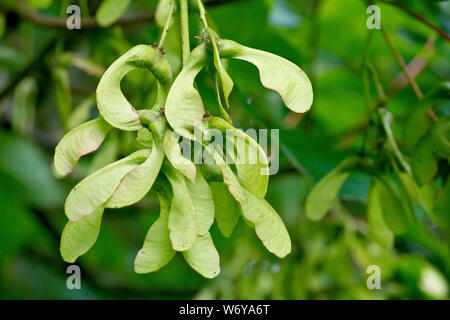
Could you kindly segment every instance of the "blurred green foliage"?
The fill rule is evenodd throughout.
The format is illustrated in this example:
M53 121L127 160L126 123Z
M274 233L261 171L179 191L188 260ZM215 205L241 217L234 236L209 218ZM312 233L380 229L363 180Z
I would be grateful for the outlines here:
M100 236L95 246L77 262L82 268L82 290L69 291L66 286L66 267L59 255L59 238L66 219L63 210L64 199L70 189L87 174L125 154L132 137L123 133L109 138L98 155L86 157L68 179L57 181L51 167L54 147L67 129L97 115L92 98L101 74L118 57L135 44L158 42L158 27L149 19L102 28L89 28L70 31L65 28L66 8L72 1L10 1L0 3L0 299L157 298L244 299L448 299L450 274L449 237L449 161L435 147L438 143L427 111L431 108L440 119L448 119L450 108L448 89L443 83L450 80L450 43L427 26L398 7L379 2L383 27L405 60L417 73L416 80L425 97L421 102L412 88L400 75L402 71L380 30L367 30L367 2L360 0L274 0L206 1L210 17L222 37L277 54L298 64L311 78L315 95L312 110L301 119L284 108L280 97L262 87L256 79L257 69L248 64L232 60L227 67L236 85L230 97L231 117L238 128L280 128L280 172L270 179L268 200L281 215L288 228L293 244L292 254L281 260L267 252L253 233L240 222L230 239L224 238L213 225L212 234L221 257L222 274L214 280L203 279L178 256L164 269L148 276L133 273L134 258L149 227L157 218L159 209L154 193L132 208L106 210ZM375 174L364 169L351 171L320 221L307 219L305 204L308 195L317 182L348 157L363 154L374 161ZM386 211L390 201L379 192L374 195L373 175L381 175L391 183L409 217L407 230L393 236L388 229L374 236L372 224L381 222L376 210ZM155 98L155 80L143 71L134 71L127 76L122 86L130 102L139 108L150 105ZM449 35L450 31L450 1L395 1L416 12ZM165 51L175 69L180 68L178 18L166 39ZM199 75L197 83L207 109L217 110L214 88L206 71ZM134 0L115 17L154 10L158 1ZM379 265L381 272L381 290L369 290L366 285L369 265ZM82 15L95 17L101 1L73 1L82 8ZM191 35L200 35L201 27L197 13L193 11L190 17ZM62 26L48 25L47 19L38 19L31 13L62 18ZM385 122L376 112L369 112L375 106L382 107L394 120ZM431 169L421 167L420 151L428 164L434 163ZM413 180L406 169L412 163ZM374 204L375 196L382 200Z

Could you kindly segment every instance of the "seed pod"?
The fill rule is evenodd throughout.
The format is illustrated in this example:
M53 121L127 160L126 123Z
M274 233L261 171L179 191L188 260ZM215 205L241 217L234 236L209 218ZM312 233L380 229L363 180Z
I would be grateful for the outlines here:
M170 125L177 133L194 141L192 131L195 125L202 121L205 112L202 100L199 93L194 87L194 81L199 72L204 68L207 60L207 53L205 45L203 43L192 51L185 65L180 73L175 80L169 92L166 103L165 112L166 118Z
M147 234L142 248L138 253L135 260L134 267L136 273L148 273L156 271L163 267L172 259L175 254L175 251L172 247L169 235L168 220L170 203L167 196L164 192L160 191L157 193L160 204L160 216L152 225Z
M169 161L174 168L184 174L191 181L195 183L195 179L197 170L194 163L182 155L180 147L178 143L179 137L176 136L176 133L169 129L166 132L163 143L164 151Z
M71 172L77 163L80 157L97 150L112 127L102 119L100 118L85 123L73 129L64 136L58 144L55 150L54 163L55 168L58 174L64 176Z
M160 51L148 45L137 45L131 49L112 64L107 70L101 79L97 88L97 101L99 111L103 118L113 126L122 130L133 131L142 128L138 114L125 97L122 92L120 87L120 83L123 77L129 72L138 68L142 68L149 69L153 74L157 80L160 86L158 88L167 94L171 81L172 74L170 64ZM160 99L166 95L164 93Z
M230 143L233 148L232 152L236 152L236 157L233 156L237 170L238 177L242 185L259 197L263 199L267 191L269 176L268 161L264 150L260 147L256 141L242 131L235 128L222 119L217 117L212 117L207 120L210 127L216 128L227 134L227 144ZM227 145L227 151L230 149Z
M199 232L197 219L193 202L187 187L185 177L180 173L172 168L168 165L164 164L162 169L165 175L169 180L172 187L173 193L169 215L168 225L170 232L170 238L172 243L172 247L177 251L184 251L190 249L194 244L198 236Z
M258 198L250 192L244 189L248 200L246 203L241 203L242 214L245 219L252 224L255 229L257 235L267 249L279 257L284 258L291 250L291 240L282 220L276 212L266 200Z
M194 184L190 180L186 180L186 184L193 204L197 221L199 233L202 236L206 234L209 230L214 221L215 208L212 193L209 185L202 175L201 171L197 171L196 179Z
M153 141L153 145L150 156L140 165L131 170L125 175L112 196L105 204L105 208L120 208L134 204L141 200L151 189L160 171L164 158L164 152L161 144L154 139Z
M212 240L210 233L209 232L203 236L199 236L194 245L188 250L183 252L183 255L185 259L192 268L202 275L207 278L213 278L217 276L220 272L220 258Z
M69 194L66 200L65 207L65 212L68 218L72 221L77 221L83 217L91 214L101 206L103 206L114 193L125 175L133 169L143 163L148 158L150 151L147 149L138 151L97 171L83 180L74 187Z
M63 231L61 238L60 250L62 258L69 263L74 263L78 257L86 253L95 243L99 234L104 208L99 206L91 215L82 218L77 222L70 221L67 223Z
M311 84L307 76L298 66L287 60L274 54L244 46L234 41L221 39L218 44L220 54L222 58L233 58L247 61L253 64L258 68L262 84L267 88L277 91L280 95L288 108L297 113L303 113L309 110L313 100L313 93Z

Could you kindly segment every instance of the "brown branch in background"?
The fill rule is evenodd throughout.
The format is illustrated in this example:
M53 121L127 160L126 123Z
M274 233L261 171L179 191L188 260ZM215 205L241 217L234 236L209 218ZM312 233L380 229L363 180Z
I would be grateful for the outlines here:
M450 42L450 36L444 31L439 28L422 16L416 12L396 2L389 1L383 0L377 0L380 2L388 4L396 7L400 9L406 13L412 16L429 27L435 31L445 39Z
M390 48L397 62L403 71L404 74L406 78L411 85L416 95L419 99L423 99L423 94L416 82L414 78L411 76L409 72L406 64L403 58L398 50L395 46L392 40L388 34L383 26L382 25L381 29L384 39L385 37L386 42Z
M425 69L434 52L435 36L433 35L428 38L423 51L420 55L415 57L407 66L407 69L410 75L416 76ZM369 125L368 119L363 119L357 126L350 130L340 137L340 141L338 145L338 149L345 149L351 144L355 137L365 130L366 130ZM387 91L388 93L388 100L392 99L395 95L405 88L409 83L402 71L392 82ZM371 112L385 105L388 101L379 101L369 110Z
M20 17L31 22L36 25L53 28L67 28L66 23L66 19L54 16L50 16L45 14L40 13L29 8L23 0L19 0L19 8L18 13ZM152 23L154 20L154 11L145 11L127 16L124 16L114 23L114 25L128 25L135 24L140 22L144 22ZM97 28L101 27L97 23L95 17L82 17L81 20L81 29L93 28Z
M434 47L436 39L436 35L433 35L428 38L424 48L425 49L423 53L417 56L410 62L406 68L408 72L413 78L420 74L426 67L430 58L434 53ZM404 73L400 73L397 77L393 82L388 90L388 95L393 96L399 91L405 87L408 83L408 79L406 78Z
M19 0L19 9L17 13L24 19L34 24L45 27L56 28L67 28L66 23L66 19L54 16L50 16L33 10L27 5L24 0ZM143 23L152 24L154 21L154 11L143 11L137 13L126 15L117 20L113 25L129 25ZM95 18L96 17L81 17L81 28L84 29L100 28ZM205 4L208 7L213 7L240 1L246 1L244 0L218 0L214 1L210 1Z
M404 75L408 81L411 85L415 93L419 100L423 100L423 94L416 82L413 76L412 77L404 60L397 48L395 46L388 34L382 25L381 29L383 36L394 55L397 62L400 66L403 71ZM428 109L428 113L431 119L435 121L439 121L437 116L432 109Z

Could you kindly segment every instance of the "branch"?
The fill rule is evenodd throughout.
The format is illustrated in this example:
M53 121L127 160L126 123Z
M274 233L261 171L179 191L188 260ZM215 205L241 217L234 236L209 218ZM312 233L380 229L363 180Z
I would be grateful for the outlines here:
M382 25L381 30L383 35L387 43L394 55L398 64L399 64L406 78L411 85L413 89L419 100L423 100L423 94L416 82L413 76L411 76L410 72L403 58L398 50L395 46L388 34ZM427 110L431 119L436 122L439 119L431 108Z
M442 36L442 37L448 41L450 41L450 36L444 31L439 28L422 16L414 11L396 2L394 2L383 0L377 0L379 1L396 7L400 9L406 13L412 16L432 29Z
M56 17L40 13L29 8L23 0L19 0L19 8L18 13L20 17L31 22L32 23L40 26L52 28L67 28L65 18ZM145 22L149 24L154 23L154 11L142 11L142 12L126 15L117 20L113 25L131 25ZM101 28L94 17L83 17L81 20L81 28L86 29ZM246 0L216 0L214 1L210 1L206 3L207 8Z

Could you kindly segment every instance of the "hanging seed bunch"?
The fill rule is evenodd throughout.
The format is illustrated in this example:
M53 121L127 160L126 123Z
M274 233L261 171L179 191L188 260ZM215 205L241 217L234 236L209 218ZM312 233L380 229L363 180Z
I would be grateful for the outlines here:
M222 64L221 59L239 59L253 64L258 68L261 81L264 86L278 92L289 109L296 112L306 112L312 104L312 89L309 79L300 68L285 59L270 53L246 47L231 40L219 39L214 31L208 28L202 3L198 2L205 33L201 43L185 59L182 70L173 82L171 66L160 48L138 44L114 62L103 75L97 87L97 104L101 117L78 126L65 135L56 148L54 162L56 171L63 176L71 172L81 157L97 150L111 130L134 131L136 135L131 154L94 172L75 186L68 195L65 205L65 213L70 220L63 231L60 250L64 260L71 263L90 249L98 238L104 208L119 208L134 205L154 189L160 202L160 216L149 229L142 248L136 255L135 270L138 274L153 272L165 266L178 250L192 268L205 277L212 278L220 273L219 256L209 232L214 220L224 236L230 236L240 217L251 227L268 250L282 259L292 250L290 238L281 218L265 199L268 183L268 161L264 152L255 140L241 131L234 128L228 115L222 105L221 96L225 101L225 106L229 106L228 97L234 85ZM122 78L129 72L137 68L149 70L157 80L157 98L152 108L136 110L122 93L120 85ZM194 84L196 76L210 62L214 63L218 102L221 112L221 117L207 116L201 97ZM251 163L247 153L235 149L237 161L232 165L225 163L226 153L223 147L204 141L212 129L222 132L232 131L236 137L226 142L245 145L245 149L258 153L258 160ZM181 137L200 144L213 161L210 165L196 164L182 155L179 141ZM169 26L174 3L170 1L161 1L170 6L165 29Z

